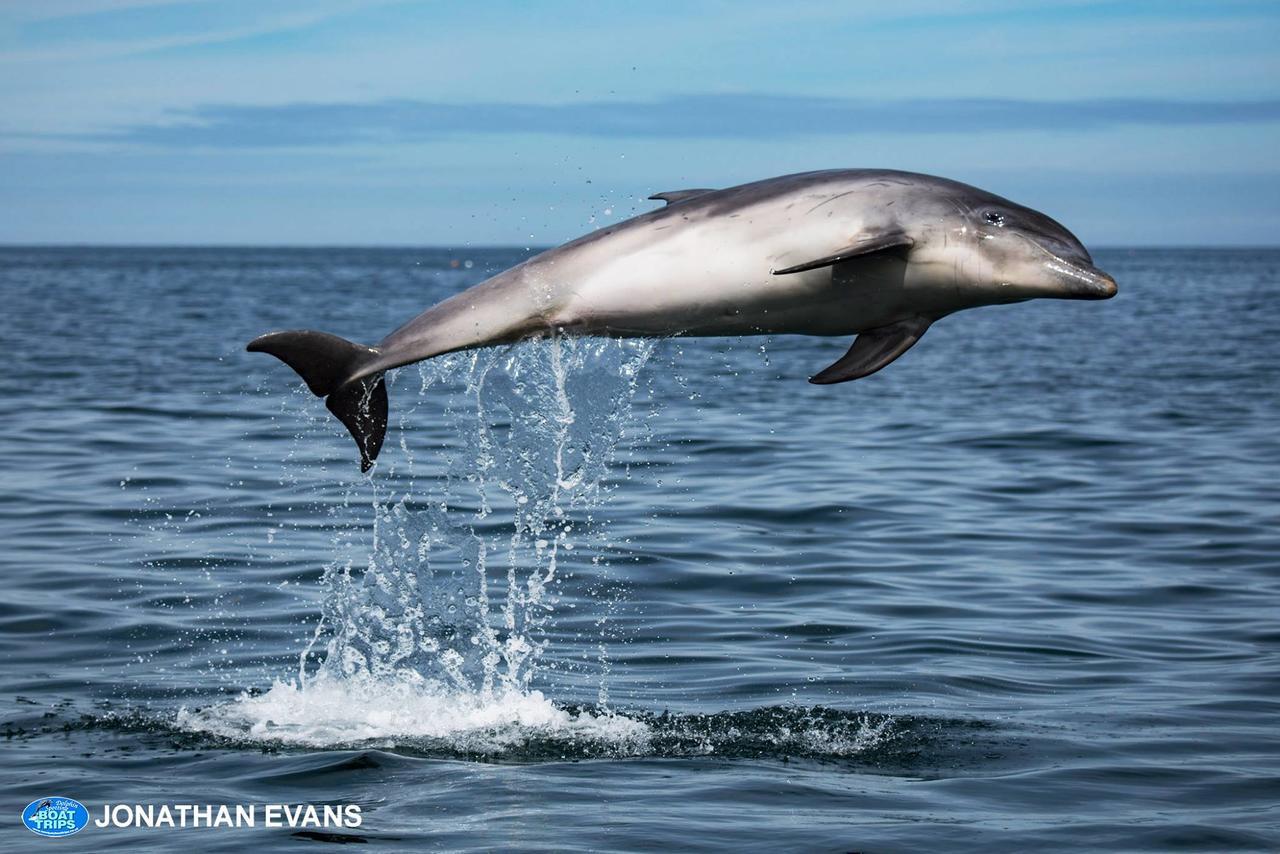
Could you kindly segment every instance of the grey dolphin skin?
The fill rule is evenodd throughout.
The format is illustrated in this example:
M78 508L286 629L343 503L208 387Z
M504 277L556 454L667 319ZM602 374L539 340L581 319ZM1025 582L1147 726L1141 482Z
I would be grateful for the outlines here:
M872 374L901 356L940 318L962 309L1039 298L1106 299L1116 295L1115 280L1095 267L1087 250L1073 234L1048 216L976 188L943 178L891 170L827 170L784 176L724 189L689 189L655 194L665 207L607 227L543 253L435 305L370 347L311 330L273 332L254 339L247 350L272 354L292 367L350 431L360 451L362 471L368 471L381 448L388 422L384 372L446 353L559 333L621 337L786 334L857 337L846 354L809 380L821 384L846 382Z

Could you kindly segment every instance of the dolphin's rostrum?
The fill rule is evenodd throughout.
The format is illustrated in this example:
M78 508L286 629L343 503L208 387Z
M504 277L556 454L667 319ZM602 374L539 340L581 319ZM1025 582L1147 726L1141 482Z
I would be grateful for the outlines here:
M1081 241L1048 216L962 183L926 175L886 170L828 170L785 176L719 190L677 190L654 195L667 206L595 232L538 255L426 310L371 348L316 330L273 332L252 340L247 349L273 354L294 368L354 436L366 471L381 449L387 424L385 371L446 353L563 332L619 337L744 335L782 333L857 337L846 355L810 379L817 384L847 382L876 372L906 352L936 320L961 309L1045 297L1106 300L1116 294L1115 280L1096 268Z

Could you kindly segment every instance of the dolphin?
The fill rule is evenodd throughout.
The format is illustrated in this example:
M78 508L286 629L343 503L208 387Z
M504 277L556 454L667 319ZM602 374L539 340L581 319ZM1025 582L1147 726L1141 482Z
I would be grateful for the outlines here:
M354 436L365 472L380 452L387 424L386 371L447 353L560 333L623 337L785 334L856 336L847 353L809 380L828 385L867 377L902 356L938 320L961 309L1040 298L1108 299L1118 290L1112 277L1095 267L1087 250L1071 232L1048 216L972 186L939 177L892 170L815 170L721 189L688 189L654 194L666 206L601 229L533 257L426 310L371 347L315 330L274 331L254 339L246 349L275 356L292 367Z

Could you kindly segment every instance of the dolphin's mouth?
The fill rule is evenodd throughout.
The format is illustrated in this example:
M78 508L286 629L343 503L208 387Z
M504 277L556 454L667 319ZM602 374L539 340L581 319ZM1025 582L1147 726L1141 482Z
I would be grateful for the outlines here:
M1056 257L1046 265L1055 275L1061 284L1064 298L1097 300L1110 299L1118 293L1118 287L1113 277L1090 264L1066 261Z
M1084 247L1077 242L1074 246L1051 238L1033 239L1024 235L1018 236L1039 255L1040 274L1036 278L1041 279L1051 292L1037 295L1068 299L1104 300L1114 297L1119 292L1114 278L1094 265L1092 258Z

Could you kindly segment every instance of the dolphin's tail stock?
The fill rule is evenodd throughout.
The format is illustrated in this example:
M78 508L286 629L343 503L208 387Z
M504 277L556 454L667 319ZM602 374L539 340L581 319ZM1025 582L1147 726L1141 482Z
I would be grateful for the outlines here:
M361 455L361 471L369 471L382 446L388 421L388 405L385 381L381 371L365 374L360 373L377 357L377 351L331 334L308 330L267 333L247 344L247 351L269 353L292 367L315 395L325 397L327 408L343 423L354 438Z

